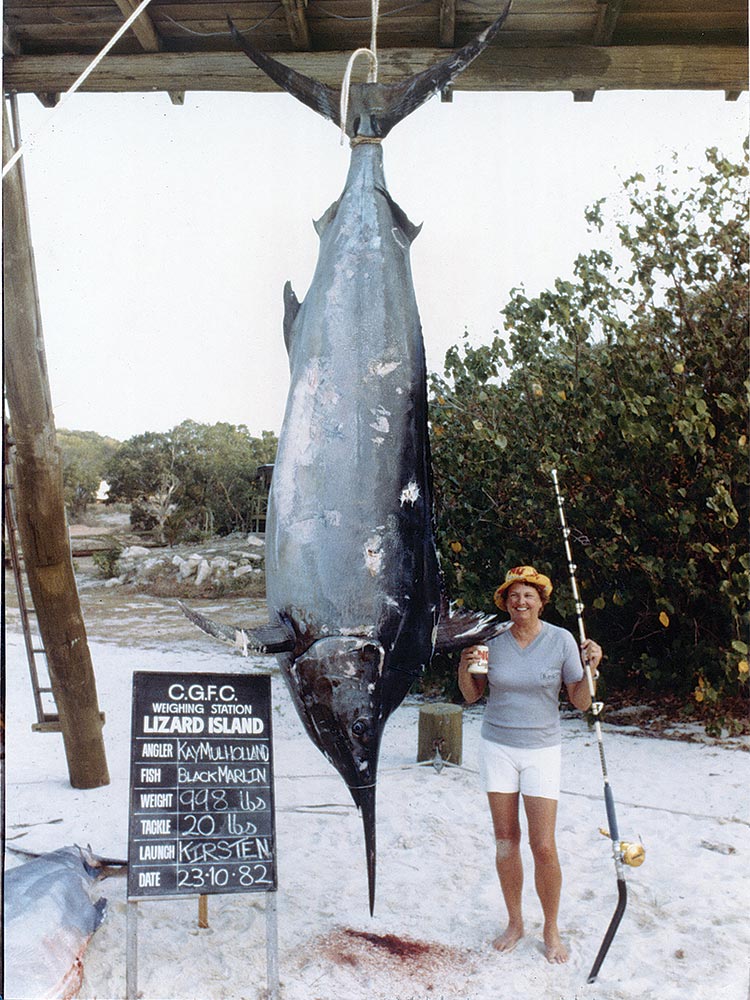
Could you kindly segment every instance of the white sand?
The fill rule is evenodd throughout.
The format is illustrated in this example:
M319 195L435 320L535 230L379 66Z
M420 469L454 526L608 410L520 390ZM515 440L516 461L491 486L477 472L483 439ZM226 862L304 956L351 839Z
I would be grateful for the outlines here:
M476 773L481 707L464 711L464 766L442 770L415 766L419 704L408 701L389 721L383 742L378 793L378 879L375 917L369 918L361 822L341 780L306 737L274 666L273 679L278 865L279 956L282 1000L453 1000L620 1000L744 1000L748 997L750 812L748 798L750 757L736 740L723 745L648 738L605 726L605 745L622 838L644 840L648 855L644 867L627 870L630 903L596 984L585 982L617 900L610 842L597 832L606 823L596 739L581 719L564 719L564 764L557 838L565 878L560 926L572 952L567 966L549 966L540 949L541 917L525 844L527 936L511 955L498 955L489 945L503 925L504 910L493 866L494 847L488 813ZM60 735L32 734L33 706L22 640L13 623L7 637L6 864L19 863L10 846L42 852L70 843L89 844L99 855L126 857L131 672L135 670L226 671L245 669L249 663L204 638L157 644L139 627L129 648L93 637L92 644L112 784L90 792L70 788ZM209 929L198 930L195 899L139 903L139 988L147 1000L257 1000L265 991L265 925L262 894L211 896ZM125 880L104 880L99 889L109 900L108 917L87 948L82 997L107 999L125 996ZM362 937L350 932L408 938L421 944L404 957Z

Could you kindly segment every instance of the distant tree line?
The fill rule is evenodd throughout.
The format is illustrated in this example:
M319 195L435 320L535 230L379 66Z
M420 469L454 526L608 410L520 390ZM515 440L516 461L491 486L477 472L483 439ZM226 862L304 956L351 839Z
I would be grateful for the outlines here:
M278 441L275 434L264 430L260 437L252 436L246 427L227 423L203 424L188 420L166 432L146 432L119 443L89 432L59 431L58 436L64 453L66 488L71 515L80 514L94 499L100 480L109 484L107 503L130 503L131 526L139 530L152 530L162 542L172 542L248 530L266 489L265 483L257 477L257 467L274 463Z
M450 595L469 606L492 610L492 593L508 567L531 563L555 580L550 617L575 629L575 617L550 469L559 469L589 633L606 647L605 684L678 694L699 710L718 713L726 698L748 693L748 395L748 266L747 155L737 164L709 149L706 168L688 192L668 184L665 171L648 187L640 174L625 183L628 215L614 220L630 266L617 266L607 250L595 250L576 259L573 280L556 280L554 288L532 298L516 288L504 312L505 334L475 348L466 339L447 353L444 372L431 379L431 423L440 547ZM601 201L586 216L599 233L606 223Z

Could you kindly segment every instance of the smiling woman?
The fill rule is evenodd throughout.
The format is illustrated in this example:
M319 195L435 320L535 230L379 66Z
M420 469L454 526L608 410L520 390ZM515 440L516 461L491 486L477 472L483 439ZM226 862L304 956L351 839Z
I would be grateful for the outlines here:
M488 642L489 662L487 677L470 671L481 655L476 646L462 651L458 676L460 689L469 703L477 701L489 683L489 698L483 721L480 766L483 787L487 792L496 841L496 867L508 913L508 926L494 942L495 949L505 952L513 950L525 933L521 906L523 873L520 850L519 798L522 794L535 868L535 881L544 915L545 954L551 963L565 963L569 955L557 925L562 879L555 841L555 830L561 767L561 743L558 698L564 682L570 702L583 711L590 707L591 697L581 660L581 651L594 671L603 656L600 646L588 639L579 653L574 638L565 630L542 621L540 616L553 590L551 580L528 565L512 568L495 593L495 604L510 615L511 625L505 632Z

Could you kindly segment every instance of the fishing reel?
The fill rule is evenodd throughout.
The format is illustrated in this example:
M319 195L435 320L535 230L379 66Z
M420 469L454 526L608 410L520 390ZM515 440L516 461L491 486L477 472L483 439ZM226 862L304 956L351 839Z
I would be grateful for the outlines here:
M614 849L621 862L631 867L638 867L644 863L646 855L645 847L642 842L638 841L631 842L623 841L613 842ZM600 827L599 833L611 840L610 832Z

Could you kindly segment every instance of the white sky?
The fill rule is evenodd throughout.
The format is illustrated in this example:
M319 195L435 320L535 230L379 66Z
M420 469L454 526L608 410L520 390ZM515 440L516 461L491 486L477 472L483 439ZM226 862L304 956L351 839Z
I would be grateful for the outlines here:
M74 95L29 149L25 166L56 426L105 433L121 440L148 430L166 431L185 419L246 424L252 433L280 429L289 378L282 336L282 287L289 277L301 301L311 280L318 246L312 223L341 193L350 155L334 126L286 95L189 93L184 107L173 107L165 95ZM571 94L457 94L450 105L434 99L396 127L383 144L389 191L415 223L425 223L411 251L429 369L441 369L445 351L469 329L473 344L488 340L501 324L500 312L512 287L523 284L530 295L549 287L556 277L569 275L575 256L589 245L583 210L603 196L615 202L627 177L669 163L675 150L684 164L702 165L709 145L737 158L747 129L748 96L732 104L719 92L598 93L592 104L575 104ZM23 137L32 137L49 113L32 96L19 99Z

